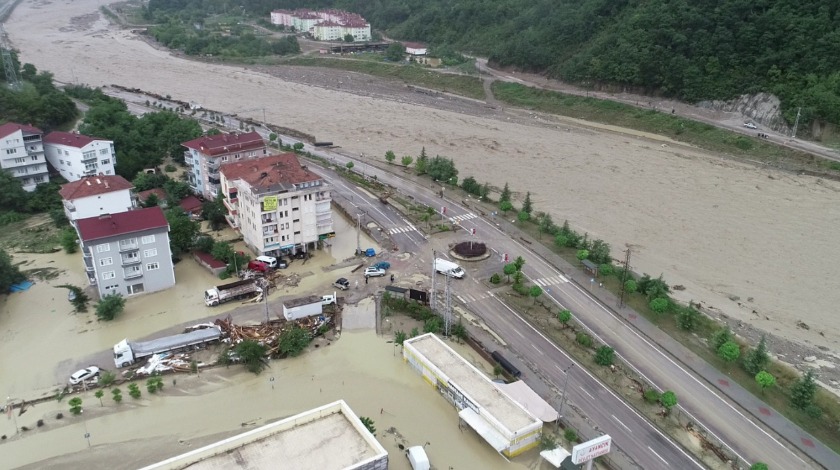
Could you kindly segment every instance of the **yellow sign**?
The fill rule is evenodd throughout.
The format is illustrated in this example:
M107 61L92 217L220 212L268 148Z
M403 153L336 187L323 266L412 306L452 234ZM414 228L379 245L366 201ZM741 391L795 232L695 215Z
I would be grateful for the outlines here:
M263 212L274 211L278 208L278 196L268 196L263 198Z

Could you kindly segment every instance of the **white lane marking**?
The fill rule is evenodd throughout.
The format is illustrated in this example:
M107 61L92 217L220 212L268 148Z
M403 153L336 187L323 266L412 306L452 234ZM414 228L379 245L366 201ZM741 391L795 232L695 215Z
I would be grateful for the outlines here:
M554 363L555 368L556 368L562 373L565 375L567 372L562 369L559 365L555 364Z
M521 337L524 339L525 338L523 334L517 329L514 326L514 331Z
M590 399L594 400L594 397L582 387L581 386L577 387L585 394L590 397Z
M532 344L532 346L539 354L544 355L544 353L538 348L537 347L537 346Z
M616 415L611 415L614 420L616 421L627 430L627 431L632 433L632 430L615 416Z
M665 463L666 466L669 466L669 463L656 452L649 446L648 445L648 449L661 460Z

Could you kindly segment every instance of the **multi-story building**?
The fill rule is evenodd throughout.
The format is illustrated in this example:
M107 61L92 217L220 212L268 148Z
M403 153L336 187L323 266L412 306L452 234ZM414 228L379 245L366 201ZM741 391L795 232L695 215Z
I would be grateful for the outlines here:
M83 257L88 278L92 285L96 285L100 295L119 294L126 296L166 289L176 284L168 235L169 227L160 206L124 212L80 219L76 223L82 246Z
M181 144L189 150L185 150L185 162L188 168L188 181L193 191L207 199L215 199L220 188L219 166L223 164L267 155L266 143L257 132L239 133L203 136Z
M42 131L36 127L14 123L0 124L0 167L20 180L25 191L33 191L38 184L49 182L47 163L44 154Z
M301 165L294 152L257 159L225 164L220 169L223 201L228 212L227 216L228 223L242 234L245 243L258 255L280 256L286 254L293 254L315 248L319 242L334 236L331 208L330 190L322 178Z
M89 176L63 185L58 193L62 196L64 209L68 219L75 225L77 220L99 216L103 214L114 214L132 210L135 206L131 191L133 187L131 183L119 175L105 175L101 176Z
M326 10L316 11L304 9L292 10L275 10L271 12L270 19L272 24L284 26L305 33L309 33L318 41L343 40L347 34L351 34L356 42L371 41L370 24L360 15L340 10Z
M47 161L67 180L73 182L85 176L102 175L114 175L116 162L113 141L91 137L75 133L54 131L44 137L44 148Z

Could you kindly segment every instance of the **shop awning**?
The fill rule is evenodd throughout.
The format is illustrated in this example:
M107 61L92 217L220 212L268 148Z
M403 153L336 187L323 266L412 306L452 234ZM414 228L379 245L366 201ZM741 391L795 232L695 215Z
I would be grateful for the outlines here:
M500 452L510 446L509 440L507 439L494 428L482 417L470 408L465 408L459 412L459 416L468 424L498 452Z

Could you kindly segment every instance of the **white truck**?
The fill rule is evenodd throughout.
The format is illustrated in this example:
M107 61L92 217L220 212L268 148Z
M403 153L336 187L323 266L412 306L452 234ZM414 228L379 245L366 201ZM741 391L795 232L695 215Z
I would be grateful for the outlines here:
M283 314L286 320L296 320L308 317L322 315L323 311L323 306L324 298L316 295L292 299L283 300Z
M463 278L465 274L464 270L457 264L447 260L439 258L436 258L434 264L435 271L442 274L456 278Z
M175 351L190 347L212 343L220 340L222 336L221 328L214 325L209 327L195 330L188 332L142 342L130 342L125 339L113 346L115 366L119 368L130 366L139 360L146 358L155 354Z
M216 306L231 300L240 299L260 291L260 289L257 285L256 279L248 279L227 284L216 286L205 291L205 302L206 306Z

